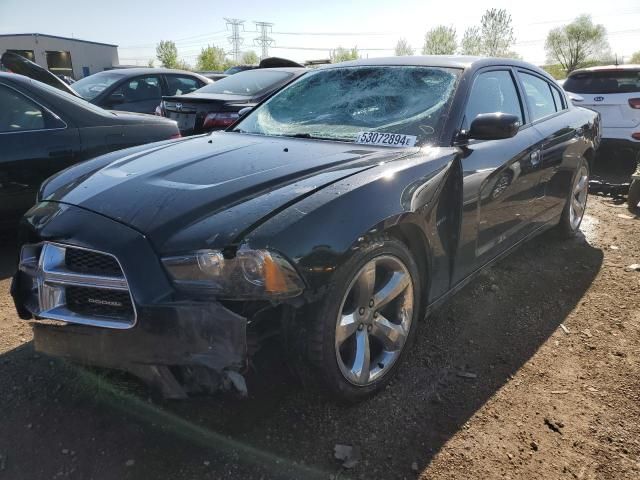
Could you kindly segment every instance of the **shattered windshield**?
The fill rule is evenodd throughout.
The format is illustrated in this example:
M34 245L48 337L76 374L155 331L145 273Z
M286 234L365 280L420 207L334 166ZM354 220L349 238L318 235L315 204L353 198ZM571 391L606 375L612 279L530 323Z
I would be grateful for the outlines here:
M429 143L436 139L442 124L441 118L446 111L455 88L460 71L456 69L414 66L360 66L325 69L310 73L283 90L252 112L235 127L234 131L257 134L353 141L363 132L376 132L384 134L399 134L403 136L415 136L417 143Z

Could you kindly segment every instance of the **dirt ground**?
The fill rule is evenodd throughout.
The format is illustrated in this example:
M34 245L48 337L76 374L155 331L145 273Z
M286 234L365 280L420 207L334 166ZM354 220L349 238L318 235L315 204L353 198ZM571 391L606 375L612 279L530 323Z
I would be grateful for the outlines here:
M304 389L287 374L275 349L257 361L250 383L251 397L243 401L227 395L179 402L162 402L141 386L118 375L89 371L33 353L29 324L16 318L8 290L16 252L7 245L0 252L0 479L269 479L273 478L460 479L640 479L640 273L624 268L640 261L640 219L607 198L591 197L581 238L561 242L546 234L532 241L474 281L422 324L412 354L391 386L380 395L358 406L341 406ZM335 444L353 445L360 453L357 464L348 471L332 456Z

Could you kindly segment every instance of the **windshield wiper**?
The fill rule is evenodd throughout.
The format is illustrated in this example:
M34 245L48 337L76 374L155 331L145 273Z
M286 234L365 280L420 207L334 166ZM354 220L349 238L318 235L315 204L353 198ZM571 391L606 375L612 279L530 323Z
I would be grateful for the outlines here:
M316 139L322 140L343 141L348 141L348 139L339 138L333 137L326 137L314 135L307 133L297 133L293 134L284 134L279 136L295 138Z

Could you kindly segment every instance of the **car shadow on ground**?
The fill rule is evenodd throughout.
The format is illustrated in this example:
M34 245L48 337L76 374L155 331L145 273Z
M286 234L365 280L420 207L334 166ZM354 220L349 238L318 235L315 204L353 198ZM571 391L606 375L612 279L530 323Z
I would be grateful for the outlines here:
M293 379L277 347L267 348L255 361L249 381L250 397L242 401L229 394L180 402L150 400L151 393L116 376L100 376L35 354L29 344L0 356L0 411L7 412L0 452L9 450L14 460L6 464L7 473L36 469L30 478L51 478L57 471L77 472L79 478L327 478L340 472L340 464L332 457L335 444L354 445L361 451L358 464L339 478L411 478L413 461L421 471L453 435L535 354L579 303L601 268L604 255L583 237L563 242L545 233L482 274L420 325L417 341L397 377L385 391L362 404L349 406L334 403L318 389L304 389ZM75 455L49 455L52 445L79 453ZM31 443L25 452L7 438L20 438ZM35 465L30 465L35 454L41 460Z

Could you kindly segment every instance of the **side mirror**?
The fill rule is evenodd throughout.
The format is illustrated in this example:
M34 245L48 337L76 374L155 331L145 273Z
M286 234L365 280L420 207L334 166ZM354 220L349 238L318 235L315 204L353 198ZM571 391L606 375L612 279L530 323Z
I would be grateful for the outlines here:
M521 125L520 120L517 116L499 112L489 113L479 114L472 122L466 136L470 139L487 140L495 140L511 138L516 135Z
M123 93L112 93L108 98L108 103L111 105L115 105L120 104L125 102L125 97Z
M252 107L245 107L238 111L238 114L240 118L244 116L248 113L254 108Z

